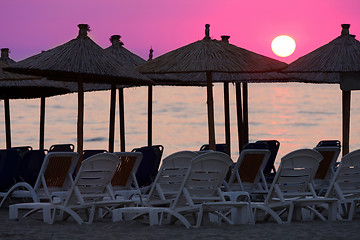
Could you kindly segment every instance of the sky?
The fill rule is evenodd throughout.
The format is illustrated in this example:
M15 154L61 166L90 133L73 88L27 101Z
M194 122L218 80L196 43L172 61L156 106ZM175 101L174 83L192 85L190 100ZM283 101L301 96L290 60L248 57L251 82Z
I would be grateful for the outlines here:
M253 0L249 1L235 0L104 0L63 0L59 1L39 0L1 0L0 29L0 48L10 48L10 58L18 61L62 44L76 37L78 33L77 23L88 23L92 31L88 34L97 44L104 48L110 46L109 37L115 34L121 35L126 48L144 59L148 59L149 48L153 48L155 57L180 47L202 39L204 35L204 24L210 24L210 36L215 39L221 39L221 35L230 35L230 43L268 57L289 63L338 37L341 32L341 24L346 23L351 24L350 34L360 35L360 0ZM290 56L285 58L276 56L271 49L271 40L279 35L288 35L295 39L297 47L294 53Z

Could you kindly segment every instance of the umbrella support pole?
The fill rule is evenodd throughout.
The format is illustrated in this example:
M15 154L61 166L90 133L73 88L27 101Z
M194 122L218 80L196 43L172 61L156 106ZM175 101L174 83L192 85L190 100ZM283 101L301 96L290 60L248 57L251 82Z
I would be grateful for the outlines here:
M115 125L115 116L116 98L116 84L112 84L111 87L110 107L110 111L109 130L109 152L112 153L114 152L114 143Z
M343 151L343 156L349 153L349 143L350 123L350 108L351 96L351 92L349 91L342 91L342 101L343 121L343 148L342 153Z
M237 119L238 137L238 141L239 153L240 153L244 144L243 137L243 118L242 113L243 115L242 107L242 103L241 99L242 99L241 87L241 83L237 83L235 84L236 90L236 99L237 115Z
M153 89L152 85L149 85L148 88L148 146L152 146L152 103Z
M39 149L44 149L44 143L45 125L45 97L41 97L40 110L40 128L39 145Z
M78 81L78 112L77 131L77 149L79 156L79 160L77 166L77 170L79 169L83 158L83 133L84 113L84 97L83 80L80 78Z
M209 149L214 151L216 150L215 139L214 114L213 97L212 78L212 73L211 71L207 71L206 73L207 81L207 102L208 116L208 120L209 140Z
M228 82L224 82L224 105L225 123L225 137L226 147L226 151L229 156L231 156L231 145L230 126L230 119L229 100L229 84Z
M120 129L120 150L121 152L125 152L125 122L124 101L124 90L123 88L119 88L118 90L119 94L119 111Z
M244 141L243 139L245 145L246 144L249 142L249 131L248 114L248 83L245 83L244 81L243 86L243 127L244 131L243 133Z
M5 122L6 140L6 148L9 149L11 148L11 134L10 117L10 106L9 99L7 98L5 99L4 100L4 104L5 118Z

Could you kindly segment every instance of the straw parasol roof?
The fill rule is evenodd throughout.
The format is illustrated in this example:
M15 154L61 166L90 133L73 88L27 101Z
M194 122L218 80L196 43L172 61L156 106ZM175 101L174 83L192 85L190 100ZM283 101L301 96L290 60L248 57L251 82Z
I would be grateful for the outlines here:
M84 89L83 82L97 83L142 85L147 84L152 84L152 81L145 76L139 73L132 68L124 65L110 54L106 52L91 39L86 35L90 30L88 24L79 24L79 33L77 37L64 44L21 61L12 65L4 70L20 73L30 74L34 75L45 76L49 79L64 81L78 82L78 128L77 133L78 137L78 152L82 157L83 147L83 133Z
M209 32L206 30L206 36L201 40L187 45L162 55L140 66L136 69L145 74L152 73L185 73L204 72L233 73L256 73L280 70L286 67L287 64L261 55L225 42L209 38ZM210 25L206 25L208 30Z
M287 64L255 53L228 43L229 42L215 40L210 38L210 24L205 24L205 36L203 39L187 45L162 55L149 62L143 64L135 68L144 74L185 73L201 73L205 74L204 81L206 78L207 86L208 120L209 124L209 139L210 149L215 150L215 137L214 126L212 85L215 73L258 73L279 70L286 68ZM182 75L181 79L194 80L194 75L192 74L187 76ZM215 80L222 81L227 81L228 78L221 79L216 77Z
M107 53L91 39L86 34L90 30L88 24L79 24L79 35L74 39L64 44L28 58L12 65L4 70L18 73L35 75L40 76L45 76L49 79L65 81L73 81L77 82L80 76L84 82L128 84L134 85L149 84L153 83L148 78L134 70L118 62L112 55Z
M360 42L356 40L354 35L350 35L349 32L350 24L342 24L342 30L341 35L330 42L303 56L298 59L290 64L283 72L288 72L307 73L311 72L330 73L359 72L360 72ZM325 83L329 81L324 80ZM315 82L317 82L315 78Z
M342 24L342 28L341 35L330 42L301 57L289 65L283 72L287 73L291 77L297 78L300 81L314 83L340 83L343 96L343 154L349 153L350 111L350 89L359 89L360 83L360 42L356 40L354 35L350 35L349 30L351 24Z

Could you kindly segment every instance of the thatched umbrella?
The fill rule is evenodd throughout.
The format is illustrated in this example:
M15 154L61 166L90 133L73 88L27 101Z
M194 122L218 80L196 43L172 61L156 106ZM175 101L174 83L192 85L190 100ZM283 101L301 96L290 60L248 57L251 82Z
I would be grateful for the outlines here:
M119 35L114 35L109 39L112 45L104 50L113 55L118 61L132 69L141 64L145 62L145 60L123 47L124 43L120 40L121 36ZM122 86L118 88L119 94L119 108L120 130L120 150L125 152L125 131L124 108L124 93L123 91L126 86ZM111 91L111 98L112 106L115 106L110 110L109 145L109 151L112 152L114 143L114 138L115 114L116 84L112 84Z
M120 62L132 68L134 68L139 65L146 62L144 59L133 53L124 47L124 43L120 40L121 36L119 35L114 35L109 39L112 45L104 50L110 53ZM124 100L123 89L127 87L133 87L129 85L119 87L119 104L120 126L120 135L121 151L125 151L125 134L124 111ZM175 76L167 74L162 75L150 74L147 76L154 81L154 85L173 85L177 86L188 85L188 82L184 82L180 80ZM149 85L148 88L148 144L150 147L152 144L152 107L153 85ZM149 57L149 61L152 60L153 53L153 49L150 49ZM115 108L110 111L114 113L109 118L114 119L115 113ZM115 93L112 96L113 101L115 101ZM115 89L115 86L112 87Z
M45 112L45 98L52 96L69 93L75 91L74 86L70 86L70 84L64 85L59 82L47 80L39 77L19 74L3 71L3 68L16 62L9 57L9 49L6 48L1 49L0 68L0 99L4 100L5 123L6 135L6 147L11 149L11 138L10 115L10 108L9 99L20 99L41 98L40 117L40 128L39 149L44 149L44 134Z
M107 53L91 39L87 35L90 27L86 24L79 24L79 34L76 38L64 44L34 56L28 58L12 65L5 70L26 74L45 76L49 79L74 82L78 82L78 116L77 139L78 152L82 157L83 147L83 129L84 91L83 82L97 83L122 84L140 85L145 84L152 84L151 80L132 69L118 62L111 54Z
M341 35L330 42L303 56L290 64L283 72L291 73L290 76L297 78L301 81L305 82L320 83L339 83L342 90L342 102L343 124L343 128L342 132L343 136L343 156L349 152L350 115L350 102L351 94L350 90L360 89L360 42L356 40L354 35L350 35L349 32L350 24L342 24L342 30Z
M229 98L229 83L235 83L236 95L237 120L238 138L238 147L240 152L245 144L249 142L248 105L248 90L247 83L273 83L294 81L294 80L282 73L276 72L254 73L233 73L215 72L213 75L213 82L223 82L224 96L225 134L226 150L230 156L230 121ZM200 82L202 81L206 82L206 73L194 73L188 74L177 74L184 79L192 79L192 81ZM230 36L225 35L221 36L223 42L228 43ZM282 63L284 67L287 64Z
M206 23L205 36L203 39L174 50L156 58L153 60L137 67L140 72L146 74L183 73L202 73L206 75L207 89L207 95L209 138L210 149L215 150L215 140L214 119L213 98L212 85L215 73L255 73L279 70L286 67L286 64L263 56L228 43L211 39L209 32L210 25Z

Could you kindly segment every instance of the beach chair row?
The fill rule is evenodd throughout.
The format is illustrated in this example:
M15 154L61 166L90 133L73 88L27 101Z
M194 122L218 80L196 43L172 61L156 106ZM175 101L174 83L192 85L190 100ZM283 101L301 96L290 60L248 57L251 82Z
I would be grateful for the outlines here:
M51 146L49 150L45 149L39 150L33 150L32 147L28 146L15 147L11 149L0 149L0 197L4 195L4 192L8 191L16 182L25 182L34 187L40 170L47 153L60 152L74 152L74 144L57 144ZM163 145L155 145L153 146L147 146L133 149L132 152L139 152L143 153L144 161L141 161L140 166L136 175L140 186L146 186L150 184L156 176L163 152ZM108 152L106 150L97 149L93 150L83 150L83 159L87 159L89 157L98 153Z
M309 149L301 149L288 154L282 158L280 166L268 191L262 186L263 192L254 192L258 194L265 194L265 201L251 201L250 195L255 193L244 189L240 191L233 191L229 185L244 185L241 177L241 173L232 169L229 180L224 183L226 176L233 165L232 161L228 155L217 152L208 152L199 155L199 152L190 152L186 151L173 154L164 159L162 165L148 194L142 194L133 190L130 194L138 193L137 198L130 201L128 187L124 188L117 193L111 184L104 187L102 194L95 200L91 198L88 203L83 200L81 188L73 182L70 192L75 192L76 201L69 205L69 200L65 201L61 194L53 194L49 203L44 203L35 206L44 212L44 220L48 222L54 222L56 210L67 211L81 224L82 220L75 210L84 208L90 211L88 222L92 222L97 211L95 209L105 207L110 210L114 221L133 219L143 215L147 216L151 225L172 222L176 219L187 227L200 225L207 221L225 221L231 224L254 223L258 218L259 212L264 212L265 217L270 216L279 223L290 222L294 219L315 218L332 221L345 218L351 220L357 202L356 197L346 199L339 194L339 183L336 183L335 176L344 176L339 171L348 165L345 176L348 176L350 169L358 169L352 164L348 164L346 159L356 159L357 150L348 154L340 164L324 196L319 196L313 185L313 181L323 157L318 151ZM10 218L18 218L18 209L25 208L34 209L31 203L25 204L10 205ZM269 156L268 150L260 149L245 151L260 156ZM197 216L195 224L188 219L194 216ZM73 196L68 191L62 191L62 195ZM120 173L121 171L114 170L111 174ZM350 189L348 189L345 195L349 195ZM119 162L115 168L119 170ZM241 164L236 163L235 169ZM359 175L354 174L353 178ZM90 190L90 195L94 194ZM91 211L87 208L91 206ZM57 203L53 202L56 198Z

